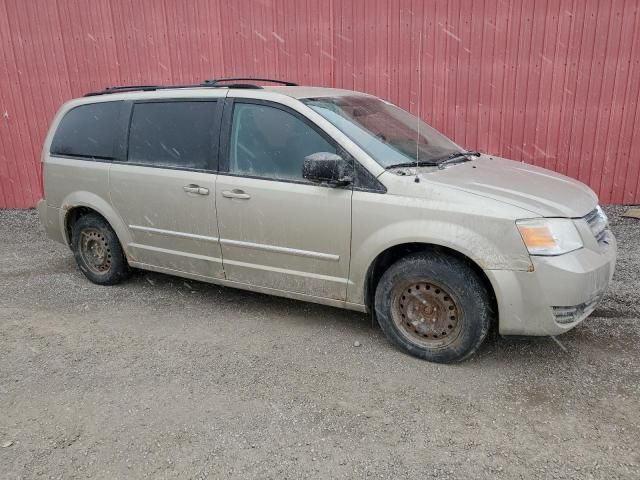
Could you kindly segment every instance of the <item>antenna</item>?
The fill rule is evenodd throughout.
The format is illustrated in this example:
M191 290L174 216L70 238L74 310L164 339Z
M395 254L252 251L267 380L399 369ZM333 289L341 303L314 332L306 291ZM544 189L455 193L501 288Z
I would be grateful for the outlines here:
M416 166L415 183L419 183L420 181L418 174L419 162L419 145L420 137L421 115L421 69L422 35L422 31L420 31L419 36L419 40L418 61L417 66L418 88L418 113L417 117L418 123L417 127L416 150Z

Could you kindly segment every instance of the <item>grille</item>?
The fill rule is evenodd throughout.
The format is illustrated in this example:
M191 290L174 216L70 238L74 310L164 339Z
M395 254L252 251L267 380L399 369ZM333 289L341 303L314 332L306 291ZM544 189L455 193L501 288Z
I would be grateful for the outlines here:
M607 229L608 223L608 218L600 206L598 206L584 217L583 217L600 246L606 246L608 243L607 239L610 231Z
M556 323L563 325L574 323L582 320L592 313L602 298L603 294L598 294L588 301L579 305L571 306L553 306L552 308Z

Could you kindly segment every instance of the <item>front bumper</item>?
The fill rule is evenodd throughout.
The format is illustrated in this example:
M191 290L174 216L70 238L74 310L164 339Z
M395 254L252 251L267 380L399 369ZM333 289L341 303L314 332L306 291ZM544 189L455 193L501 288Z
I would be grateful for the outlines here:
M552 257L532 257L534 271L530 272L521 271L489 270L485 271L493 286L496 294L499 312L499 332L503 335L529 335L540 336L561 334L573 328L593 311L606 290L614 273L617 249L615 238L609 233L609 245L604 248L585 248L563 255Z

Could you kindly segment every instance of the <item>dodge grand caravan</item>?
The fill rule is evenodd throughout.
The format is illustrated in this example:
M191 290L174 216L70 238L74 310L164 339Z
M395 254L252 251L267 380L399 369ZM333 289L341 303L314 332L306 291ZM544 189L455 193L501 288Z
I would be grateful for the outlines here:
M54 119L42 153L45 197L37 207L48 236L71 247L80 270L94 283L108 285L124 281L134 267L260 292L373 313L387 337L404 351L431 362L461 361L478 349L493 324L504 335L557 335L574 327L593 311L613 275L617 245L595 194L582 183L541 168L465 150L411 114L377 97L347 90L298 86L292 83L257 79L224 79L195 85L112 87L66 103Z

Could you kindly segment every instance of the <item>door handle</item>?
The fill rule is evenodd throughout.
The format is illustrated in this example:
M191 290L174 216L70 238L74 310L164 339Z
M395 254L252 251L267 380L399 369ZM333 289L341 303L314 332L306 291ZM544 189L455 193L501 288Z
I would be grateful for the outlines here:
M235 189L228 191L230 190L224 191L222 192L222 196L226 198L246 199L250 199L252 195L246 194L243 190L239 189Z
M188 193L192 193L202 195L208 195L209 193L209 189L194 184L191 184L183 186L183 190Z

